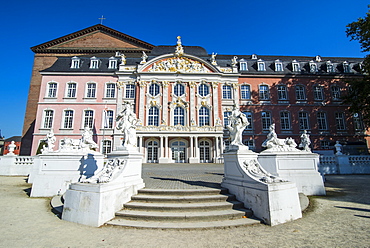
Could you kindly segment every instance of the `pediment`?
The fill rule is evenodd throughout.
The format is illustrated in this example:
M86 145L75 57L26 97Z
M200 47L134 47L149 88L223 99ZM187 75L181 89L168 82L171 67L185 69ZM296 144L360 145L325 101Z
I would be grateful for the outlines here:
M179 57L174 55L173 57L169 57L161 59L149 61L145 67L140 71L147 72L152 72L173 73L211 73L215 71L212 67L205 62L197 59L184 56Z
M99 52L112 51L150 51L154 46L150 44L102 25L99 24L91 27L56 39L31 48L35 52L69 52L76 51L74 52L95 51Z

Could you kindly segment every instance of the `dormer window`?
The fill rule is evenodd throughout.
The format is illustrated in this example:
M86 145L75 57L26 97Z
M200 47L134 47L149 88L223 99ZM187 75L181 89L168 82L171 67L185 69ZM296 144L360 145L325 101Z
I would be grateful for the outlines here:
M95 56L91 58L90 61L90 69L98 69L99 67L99 61Z
M261 59L259 59L257 63L258 72L259 71L265 71L266 70L265 66L265 62Z
M109 61L108 69L116 69L117 67L117 59L113 57L111 57L110 56Z
M309 63L310 71L311 73L315 73L319 70L317 70L317 65L312 59Z
M295 60L293 60L292 63L292 68L293 72L300 72L300 66L299 62L298 62Z
M283 71L283 65L281 61L279 60L275 60L275 70L276 72L280 72Z
M80 58L79 58L75 56L75 57L72 58L71 67L72 69L76 69L80 68Z
M243 71L248 71L247 64L247 62L242 59L243 60L240 60L239 64L240 66L240 70Z
M349 63L346 61L344 61L343 64L343 69L344 73L350 73L351 71L351 69Z
M326 64L327 68L327 72L329 73L333 73L334 71L334 67L332 63L330 62L332 61L327 61Z
M256 54L252 54L251 57L251 59L258 59L257 55Z

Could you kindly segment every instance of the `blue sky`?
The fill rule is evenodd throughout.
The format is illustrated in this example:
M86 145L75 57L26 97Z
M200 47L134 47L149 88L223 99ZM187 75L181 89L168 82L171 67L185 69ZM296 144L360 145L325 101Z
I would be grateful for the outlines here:
M124 1L100 0L22 1L3 1L0 11L2 31L0 42L3 54L0 62L2 73L0 80L1 90L0 126L1 134L7 138L22 134L23 122L33 62L33 54L30 47L40 44L99 23L102 15L106 17L103 24L109 27L155 45L176 45L176 36L181 35L183 45L195 45L204 47L210 53L241 55L239 54L282 55L364 57L357 42L348 40L345 33L346 25L366 15L368 2L364 0L314 0L306 1L280 0L261 0L257 1L245 0L213 1L195 0L179 1L161 0Z

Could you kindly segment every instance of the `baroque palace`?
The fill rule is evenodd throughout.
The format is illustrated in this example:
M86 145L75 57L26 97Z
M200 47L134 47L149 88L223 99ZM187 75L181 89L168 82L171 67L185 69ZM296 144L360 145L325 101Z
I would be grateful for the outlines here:
M271 124L275 123L277 135L282 138L291 137L298 143L302 132L306 130L310 134L313 150L331 149L337 140L346 145L349 152L358 153L366 150L366 135L359 115L352 115L347 111L348 106L342 105L340 98L346 89L345 79L361 77L362 58L323 57L239 55L225 55L209 54L203 47L183 45L180 36L174 46L155 46L99 24L31 48L35 54L33 70L23 132L21 155L36 155L45 136L51 129L55 134L57 150L64 137L79 138L84 128L88 127L93 131L95 140L101 152L108 153L122 142L123 136L115 127L116 123L115 117L121 110L123 102L132 102L137 119L138 149L144 154L145 162L157 163L184 162L221 162L223 150L228 145L227 118L235 104L240 106L240 110L245 113L250 123L243 133L243 141L251 150L260 151Z

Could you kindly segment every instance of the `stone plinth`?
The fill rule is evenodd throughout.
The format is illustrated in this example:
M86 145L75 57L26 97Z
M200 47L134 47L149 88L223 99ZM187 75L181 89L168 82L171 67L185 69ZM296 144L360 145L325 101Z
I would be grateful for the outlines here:
M254 215L258 218L262 219L265 223L273 226L279 224L294 220L302 217L298 193L295 183L281 180L281 179L272 177L258 165L257 158L258 154L241 147L241 149L234 149L224 154L224 171L225 175L222 184L222 186L228 189L233 194L235 194L237 199L243 202L245 207L253 210ZM252 167L245 165L249 163L252 164Z
M276 176L281 177L290 181L295 182L299 193L302 193L306 195L324 195L326 194L323 182L323 178L318 171L318 167L319 155L314 153L300 151L294 152L269 152L268 150L260 153L258 157L258 160L265 170L272 174Z
M97 179L88 183L73 183L67 191L65 197L62 219L68 221L96 227L100 226L114 217L116 212L120 210L124 204L131 200L131 196L135 195L139 189L144 188L145 185L142 178L142 163L143 155L137 152L137 149L128 149L120 148L109 154L109 158L118 161L117 166L112 170L108 170L105 166L102 171L97 173L92 179ZM98 182L104 178L107 182ZM105 171L109 171L108 174L100 173ZM109 174L109 177L104 176Z
M100 153L93 152L89 153L83 152L68 153L56 152L51 152L46 154L38 155L38 159L35 163L29 178L29 183L32 183L31 197L48 197L65 193L71 183L77 182L82 178L88 178L93 176L98 171L102 169L104 162L104 156Z

